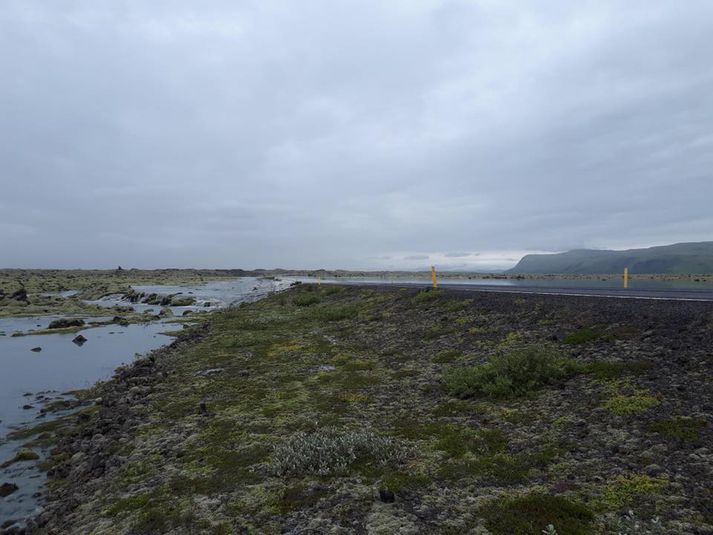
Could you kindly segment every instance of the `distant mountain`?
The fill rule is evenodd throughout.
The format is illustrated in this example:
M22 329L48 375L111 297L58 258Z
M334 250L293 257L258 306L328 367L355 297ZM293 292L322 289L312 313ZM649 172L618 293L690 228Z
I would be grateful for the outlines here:
M581 249L555 254L532 254L524 256L508 273L535 274L555 274L559 273L578 274L600 274L621 273L627 266L631 274L694 274L713 273L713 241L706 242L684 243L640 249L620 250L597 250Z

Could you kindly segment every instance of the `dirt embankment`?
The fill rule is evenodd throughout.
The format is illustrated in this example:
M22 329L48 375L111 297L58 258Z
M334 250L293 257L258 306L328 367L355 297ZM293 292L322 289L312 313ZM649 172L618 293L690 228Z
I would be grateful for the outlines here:
M674 302L418 290L300 287L250 305L214 314L207 326L117 373L113 380L97 388L97 405L59 433L49 464L49 503L32 528L37 533L415 533L540 534L550 523L559 535L626 532L637 523L654 533L713 534L713 382L713 304Z

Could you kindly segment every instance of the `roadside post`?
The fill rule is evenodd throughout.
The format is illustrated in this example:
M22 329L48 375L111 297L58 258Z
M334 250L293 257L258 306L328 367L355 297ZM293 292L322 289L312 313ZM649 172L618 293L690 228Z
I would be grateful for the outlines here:
M431 278L433 290L437 288L437 280L435 268L434 266L431 266Z
M629 277L628 268L629 267L624 268L623 283L623 285L624 289L628 289L628 281Z

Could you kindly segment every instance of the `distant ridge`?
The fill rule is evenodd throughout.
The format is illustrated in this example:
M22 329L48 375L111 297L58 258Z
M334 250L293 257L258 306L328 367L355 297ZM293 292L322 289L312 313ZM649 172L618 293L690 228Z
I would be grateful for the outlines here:
M713 241L682 243L640 249L618 250L600 250L580 249L554 254L532 254L524 256L515 267L506 272L517 274L600 274L621 273L627 266L631 274L706 274L713 273Z

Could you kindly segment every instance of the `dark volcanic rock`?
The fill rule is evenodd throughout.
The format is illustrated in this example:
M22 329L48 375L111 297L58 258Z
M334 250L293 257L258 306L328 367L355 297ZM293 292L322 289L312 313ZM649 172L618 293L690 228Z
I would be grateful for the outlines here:
M72 342L81 347L83 344L87 342L87 340L84 336L80 334L73 339Z
M10 299L16 300L19 301L28 301L28 297L27 292L23 287L12 294L10 295Z
M35 347L30 350L33 352L41 352L42 350L42 348L38 346L39 347Z
M0 497L6 497L20 489L19 488L16 484L7 482L0 485Z
M49 324L48 328L51 329L67 328L74 327L80 327L85 325L85 321L80 318L62 318L60 319L54 320Z
M379 492L379 497L382 502L387 503L393 503L395 500L395 496L393 492L389 490L385 489L380 489Z

